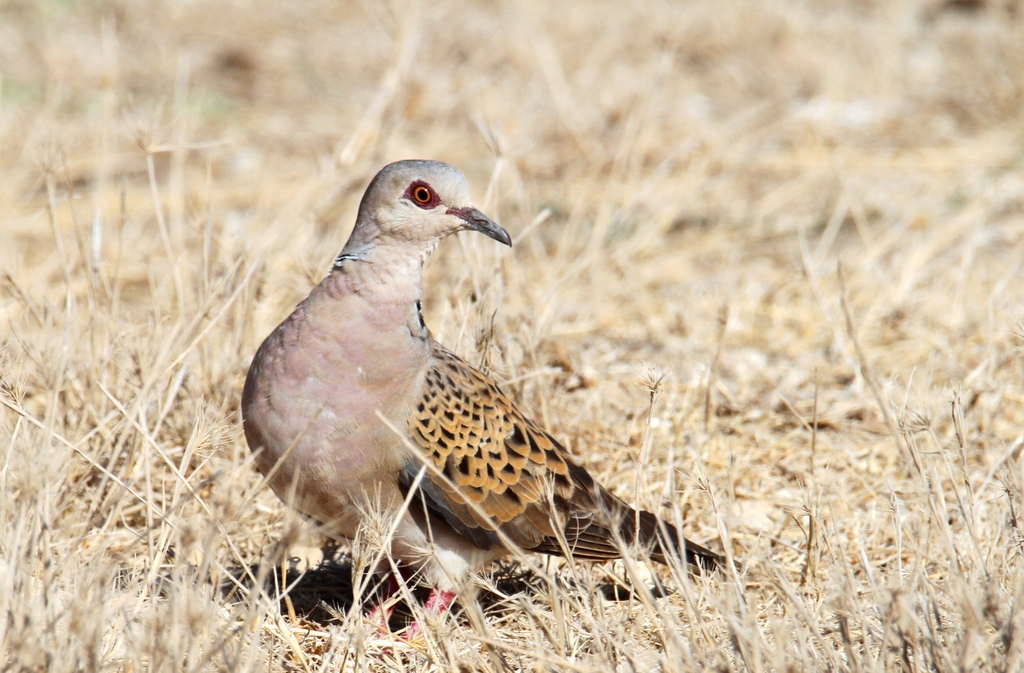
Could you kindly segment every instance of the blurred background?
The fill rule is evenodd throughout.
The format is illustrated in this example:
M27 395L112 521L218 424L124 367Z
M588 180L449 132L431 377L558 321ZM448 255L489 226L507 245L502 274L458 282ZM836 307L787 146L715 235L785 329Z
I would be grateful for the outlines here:
M850 191L868 224L883 226L936 215L936 187L955 202L959 186L1018 158L1024 63L1021 4L1012 0L726 2L539 3L487 2L3 2L0 30L0 128L5 216L4 264L39 263L53 251L33 243L40 224L26 216L26 206L43 193L44 171L53 170L61 199L74 187L84 235L97 228L102 255L116 247L118 195L149 197L145 151L153 152L172 237L186 238L208 211L227 215L238 228L296 206L297 193L313 191L313 215L333 248L343 239L333 206L347 207L379 165L396 158L433 157L457 164L483 192L498 160L501 214L520 230L545 206L558 222L590 208L601 222L630 215L656 220L661 229L712 226L789 232L838 218L837 203Z

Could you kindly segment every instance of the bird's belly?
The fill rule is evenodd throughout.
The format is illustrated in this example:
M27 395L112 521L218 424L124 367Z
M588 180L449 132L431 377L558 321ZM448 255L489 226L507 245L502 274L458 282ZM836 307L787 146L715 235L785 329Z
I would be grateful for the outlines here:
M353 537L364 508L373 508L377 502L384 506L399 496L396 480L380 476L398 474L396 469L381 470L381 460L395 452L387 446L401 443L398 437L389 437L381 430L387 427L374 415L359 422L350 418L339 418L336 412L314 408L293 397L280 403L266 415L256 463L262 473L270 476L269 484L282 501L323 523L337 536Z
M270 394L252 396L252 409L247 410L245 428L257 465L276 494L287 504L322 523L337 537L353 537L362 518L361 509L388 508L400 495L397 484L398 465L391 464L404 452L403 441L377 414L393 419L402 418L405 405L388 391L379 388L368 390L356 371L326 380L322 373L307 371L297 378L294 364L283 368L280 360L266 366L259 374L272 383L264 388Z
M243 413L246 436L260 469L277 495L287 504L327 525L337 536L352 537L362 516L361 508L387 507L400 496L396 477L406 456L405 421L410 412L410 397L419 387L420 373L428 355L425 341L413 337L403 324L390 330L365 330L358 328L372 318L378 319L387 312L367 308L359 297L352 297L334 313L314 312L326 291L323 283L267 338L255 355L243 394Z

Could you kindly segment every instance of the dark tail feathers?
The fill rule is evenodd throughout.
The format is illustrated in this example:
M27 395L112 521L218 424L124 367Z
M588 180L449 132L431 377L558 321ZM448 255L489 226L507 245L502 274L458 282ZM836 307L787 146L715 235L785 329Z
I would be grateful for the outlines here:
M624 541L628 543L637 539L641 546L648 549L652 560L668 565L668 557L674 557L680 559L683 545L685 543L685 561L703 570L712 570L725 563L722 556L682 537L673 525L661 520L651 512L641 510L636 514L629 512L622 518L621 535ZM639 520L639 535L635 535L637 520Z

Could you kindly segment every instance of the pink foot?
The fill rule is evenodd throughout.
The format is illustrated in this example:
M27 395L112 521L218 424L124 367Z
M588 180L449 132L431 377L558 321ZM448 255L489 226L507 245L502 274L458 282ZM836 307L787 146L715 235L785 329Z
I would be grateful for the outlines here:
M454 602L456 595L454 592L441 590L435 587L430 592L424 606L425 610L428 614L433 616L440 615L447 611ZM414 639L422 632L423 628L418 620L414 620L407 628L401 637L404 641L408 642Z
M384 591L383 595L380 601L371 611L368 616L369 620L374 623L381 632L385 633L389 632L388 623L394 611L396 604L391 600L399 591L400 587L399 582L394 574L389 573L385 582Z

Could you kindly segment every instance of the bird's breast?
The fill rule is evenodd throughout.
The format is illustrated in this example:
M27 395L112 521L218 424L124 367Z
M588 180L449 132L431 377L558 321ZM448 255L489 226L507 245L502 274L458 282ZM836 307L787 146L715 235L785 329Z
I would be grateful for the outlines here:
M400 307L367 306L357 295L324 306L315 292L262 343L250 368L243 394L243 414L246 437L262 473L271 475L270 484L285 501L292 500L298 509L324 522L325 516L338 517L369 481L367 475L396 473L406 451L398 419L405 419L411 406L410 393L418 389L429 355L429 343L413 334L408 327L408 312ZM378 484L382 490L396 490L395 484ZM339 530L345 536L355 531ZM381 470L383 464L394 469Z

